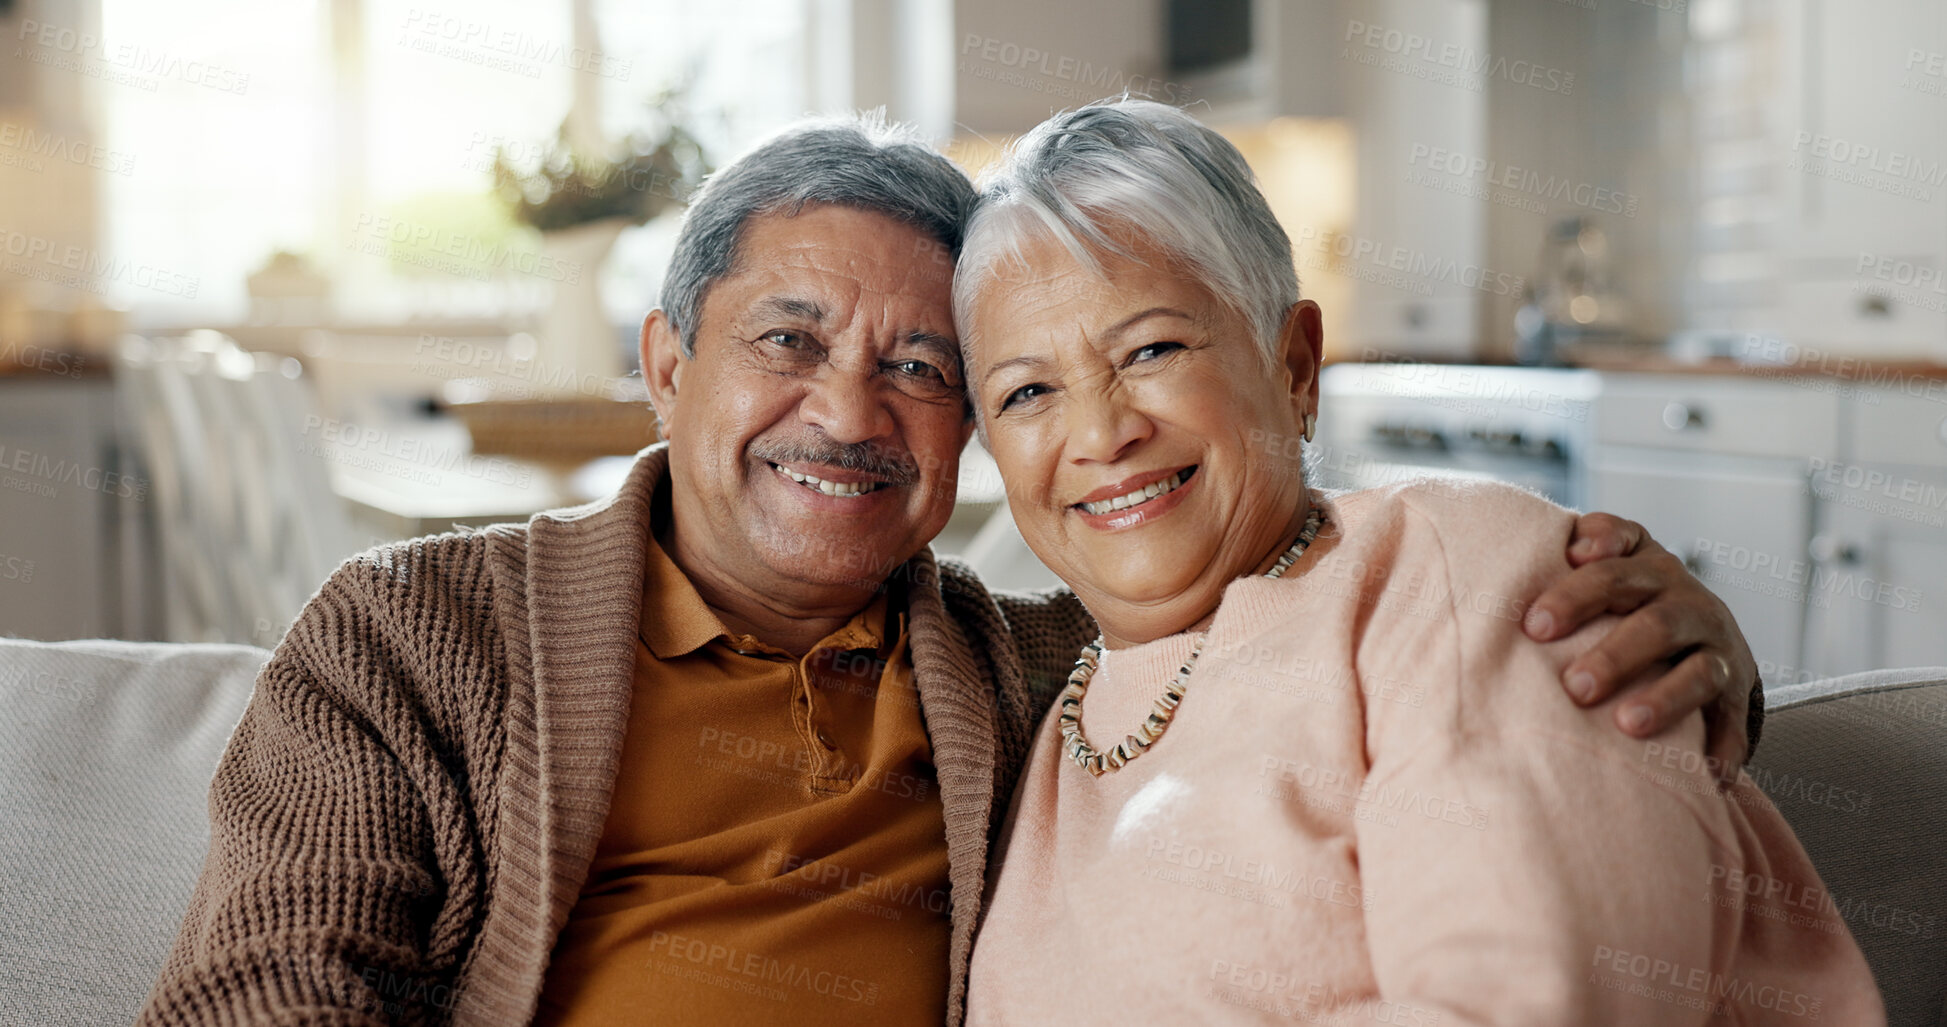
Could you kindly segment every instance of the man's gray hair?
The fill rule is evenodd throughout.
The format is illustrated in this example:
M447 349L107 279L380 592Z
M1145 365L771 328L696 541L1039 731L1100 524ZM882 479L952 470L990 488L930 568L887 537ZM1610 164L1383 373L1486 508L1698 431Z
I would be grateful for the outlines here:
M698 191L686 212L661 292L660 305L679 332L684 356L693 358L703 302L710 285L735 269L742 228L752 216L776 214L794 215L809 205L831 204L879 213L914 226L944 245L950 259L957 258L976 192L964 172L920 139L909 127L886 121L881 111L840 118L818 118L799 122L760 143L711 176Z
M1017 141L986 182L970 224L954 285L954 313L966 343L972 302L1002 258L1020 259L1023 245L1037 232L1059 241L1084 267L1101 270L1098 253L1135 257L1115 233L1133 233L1162 252L1248 321L1267 367L1277 362L1277 341L1288 310L1300 297L1290 240L1271 211L1240 151L1222 136L1180 109L1153 102L1125 98L1096 103L1051 117Z

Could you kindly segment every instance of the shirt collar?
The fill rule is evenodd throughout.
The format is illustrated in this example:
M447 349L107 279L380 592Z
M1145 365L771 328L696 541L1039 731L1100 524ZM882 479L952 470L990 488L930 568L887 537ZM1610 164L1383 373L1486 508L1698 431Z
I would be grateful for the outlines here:
M692 653L720 637L738 651L761 651L790 655L751 636L730 633L661 545L652 524L645 555L644 593L639 620L639 635L657 660L668 660ZM888 590L882 589L870 603L813 649L880 650L886 646L889 601ZM904 635L904 610L899 613L898 634ZM657 510L651 517L666 515L667 510Z
M644 593L639 622L639 630L643 641L658 660L668 660L694 652L716 638L728 635L725 627L697 592L694 586L668 555L651 531L645 553Z

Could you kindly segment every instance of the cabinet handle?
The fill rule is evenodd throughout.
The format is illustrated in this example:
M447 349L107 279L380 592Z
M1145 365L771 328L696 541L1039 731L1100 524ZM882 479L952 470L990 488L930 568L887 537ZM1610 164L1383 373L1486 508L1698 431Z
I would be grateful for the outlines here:
M1842 541L1826 533L1812 537L1808 546L1809 555L1817 562L1850 565L1859 564L1862 555L1860 549L1852 543Z
M1662 422L1666 428L1672 431L1681 431L1689 429L1702 429L1706 424L1706 419L1702 410L1682 401L1672 401L1667 404L1662 413Z

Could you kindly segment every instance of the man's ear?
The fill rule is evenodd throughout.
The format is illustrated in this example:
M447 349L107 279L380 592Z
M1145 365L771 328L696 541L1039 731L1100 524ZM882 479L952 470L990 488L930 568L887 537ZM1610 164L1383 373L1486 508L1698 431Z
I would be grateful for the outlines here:
M671 438L679 384L686 358L682 355L680 334L665 312L658 308L646 316L640 334L640 359L646 385L659 422L659 433L664 440Z
M1278 351L1282 368L1288 373L1294 411L1300 424L1307 414L1315 414L1318 406L1319 392L1318 378L1323 355L1322 311L1313 300L1301 300L1287 310L1278 342Z

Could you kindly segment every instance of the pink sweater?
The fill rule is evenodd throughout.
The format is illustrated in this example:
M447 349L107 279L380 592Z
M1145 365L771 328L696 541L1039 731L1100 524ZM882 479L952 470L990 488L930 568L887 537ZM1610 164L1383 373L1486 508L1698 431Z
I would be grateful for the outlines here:
M1422 1025L1884 1024L1884 1014L1868 966L1787 824L1747 776L1722 793L1704 764L1700 715L1647 743L1613 729L1610 709L1580 710L1556 684L1563 667L1601 628L1547 646L1529 642L1518 627L1525 601L1562 573L1572 514L1509 486L1422 482L1327 500L1328 528L1284 580L1244 579L1229 586L1183 703L1165 738L1120 771L1094 778L1062 757L1054 713L1044 719L1011 813L1002 866L972 960L971 1024L1299 1022ZM1083 729L1103 749L1134 729L1191 648L1182 634L1108 654L1087 695Z

